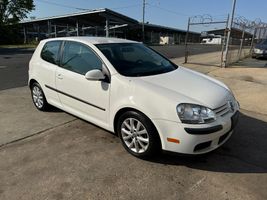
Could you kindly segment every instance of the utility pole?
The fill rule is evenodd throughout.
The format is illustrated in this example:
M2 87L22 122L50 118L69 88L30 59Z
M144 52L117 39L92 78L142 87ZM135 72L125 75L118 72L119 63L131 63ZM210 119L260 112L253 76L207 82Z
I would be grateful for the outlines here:
M232 9L231 16L231 20L229 24L228 22L228 31L226 45L225 53L223 63L223 67L226 67L227 65L227 60L229 48L230 39L232 26L233 24L234 17L236 2L236 0L233 0Z
M145 42L144 39L145 41L145 26L144 28L145 24L145 10L146 0L143 0L143 11L142 26L142 41Z

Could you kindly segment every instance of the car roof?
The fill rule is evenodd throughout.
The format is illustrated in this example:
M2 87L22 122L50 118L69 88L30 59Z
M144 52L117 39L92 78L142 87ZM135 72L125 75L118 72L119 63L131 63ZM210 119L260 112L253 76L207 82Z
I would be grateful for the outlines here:
M117 43L138 43L138 42L130 40L116 38L108 37L95 37L81 36L77 36L75 37L61 37L48 39L42 40L45 42L59 40L74 41L86 43L97 44Z

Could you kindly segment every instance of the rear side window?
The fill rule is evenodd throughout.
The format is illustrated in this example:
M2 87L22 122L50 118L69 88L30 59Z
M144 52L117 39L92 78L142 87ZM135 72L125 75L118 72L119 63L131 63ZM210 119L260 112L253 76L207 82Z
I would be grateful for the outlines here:
M62 59L62 67L68 70L84 75L89 71L95 69L103 70L102 69L102 62L96 54L87 46L77 42L76 42L69 41L65 42Z
M47 42L44 46L41 53L41 58L44 60L53 64L57 64L59 60L58 58L59 58L58 54L61 43L61 41L49 41L51 42Z

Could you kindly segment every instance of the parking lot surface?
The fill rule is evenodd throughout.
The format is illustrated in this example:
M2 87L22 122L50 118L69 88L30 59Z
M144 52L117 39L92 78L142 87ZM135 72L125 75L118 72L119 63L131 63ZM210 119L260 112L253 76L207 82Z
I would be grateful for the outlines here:
M119 138L113 134L91 124L70 115L57 109L52 109L48 112L41 112L37 111L31 101L30 92L27 86L19 88L15 76L10 76L11 80L7 88L16 87L11 89L0 90L0 199L7 200L19 199L23 200L36 199L138 199L224 199L256 200L267 199L267 111L267 104L264 100L267 94L265 80L265 69L260 67L256 70L238 68L220 69L209 66L207 67L189 65L189 67L216 77L230 86L241 104L241 115L236 131L227 143L217 150L209 154L195 157L190 156L163 154L151 160L143 160L135 158L125 151L120 143ZM23 60L21 60L6 62L8 64L14 62L14 67L20 65ZM248 75L254 79L248 79L241 78ZM5 73L13 73L15 68L9 68L13 70ZM25 55L21 59L27 60ZM12 86L12 81L17 83ZM30 56L30 53L24 54Z
M246 59L241 61L233 64L232 67L238 67L236 68L240 67L245 68L243 67L252 68L267 68L267 59L262 59L248 58Z
M28 74L28 64L33 52L33 49L17 49L11 48L13 49L0 48L0 90L24 86L27 84Z
M59 111L45 113L37 112L31 103L28 88L21 88L21 100L12 95L17 89L5 91L6 101L13 102L6 105L6 111L19 111L20 118L14 118L15 114L10 113L4 117L8 119L1 122L0 127L6 127L1 133L19 135L28 128L28 131L35 130L37 134L19 141L0 147L0 199L111 199L251 199L267 199L266 189L267 177L267 160L266 147L267 117L254 113L242 111L240 122L234 135L223 147L205 156L191 157L163 154L157 158L149 161L137 159L126 152L115 135L79 119L74 119L66 113ZM14 107L14 104L27 105L20 113L20 107ZM24 127L19 123L19 119L23 120ZM55 119L60 115L60 119L56 124ZM0 96L3 101L3 91Z

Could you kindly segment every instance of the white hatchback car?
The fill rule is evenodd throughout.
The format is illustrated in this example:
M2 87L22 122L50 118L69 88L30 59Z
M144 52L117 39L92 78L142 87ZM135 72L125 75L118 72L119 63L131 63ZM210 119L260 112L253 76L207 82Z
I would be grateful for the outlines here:
M33 55L29 65L29 84L34 104L39 110L45 110L52 105L85 120L93 123L107 130L118 134L126 150L135 156L140 157L150 156L162 149L168 151L190 154L199 154L211 151L222 145L232 134L238 118L239 106L229 88L222 83L212 78L176 65L158 53L141 43L122 39L93 37L69 37L65 38L57 38L44 40L40 42Z

